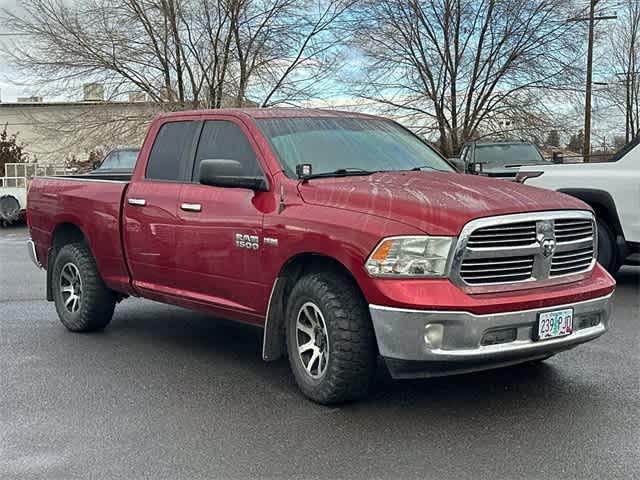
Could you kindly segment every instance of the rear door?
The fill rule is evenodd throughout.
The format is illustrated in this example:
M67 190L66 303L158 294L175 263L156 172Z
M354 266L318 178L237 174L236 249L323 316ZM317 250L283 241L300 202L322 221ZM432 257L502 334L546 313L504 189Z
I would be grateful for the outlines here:
M161 125L152 147L143 177L132 180L124 200L124 233L127 256L135 287L142 292L175 294L179 293L180 286L176 272L176 252L181 249L178 240L178 232L180 221L178 214L178 206L181 190L186 177L186 169L194 150L195 133L199 130L200 122L194 121L169 121Z
M256 146L242 124L231 120L210 120L203 123L191 175L192 183L185 186L182 192L178 214L181 222L178 237L181 248L175 255L181 284L193 294L194 299L215 305L221 308L258 316L263 314L270 287L266 285L261 266L263 207L269 192L255 192L249 189L218 187L203 185L198 182L200 162L204 159L224 159L240 161L246 176L264 176Z

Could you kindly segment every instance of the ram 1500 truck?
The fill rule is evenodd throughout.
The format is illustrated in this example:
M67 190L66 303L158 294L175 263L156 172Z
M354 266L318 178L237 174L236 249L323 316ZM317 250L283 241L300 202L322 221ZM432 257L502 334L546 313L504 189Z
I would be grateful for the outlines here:
M152 123L130 179L85 176L36 178L30 186L28 216L31 236L28 249L35 263L47 269L47 299L54 301L61 323L71 331L86 332L104 328L111 319L117 302L128 296L140 296L264 327L263 358L271 361L287 353L299 389L314 401L327 404L364 397L372 382L380 355L395 378L447 375L541 360L601 336L607 328L615 282L597 262L596 227L591 207L572 197L519 184L457 173L433 148L391 120L358 114L294 109L187 111L162 115Z

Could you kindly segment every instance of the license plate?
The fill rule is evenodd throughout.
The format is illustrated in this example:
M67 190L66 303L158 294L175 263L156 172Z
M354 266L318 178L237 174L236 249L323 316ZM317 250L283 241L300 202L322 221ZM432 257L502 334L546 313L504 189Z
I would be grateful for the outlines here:
M565 336L571 334L573 329L573 309L564 309L555 311L540 313L538 319L538 331L537 340L543 340Z

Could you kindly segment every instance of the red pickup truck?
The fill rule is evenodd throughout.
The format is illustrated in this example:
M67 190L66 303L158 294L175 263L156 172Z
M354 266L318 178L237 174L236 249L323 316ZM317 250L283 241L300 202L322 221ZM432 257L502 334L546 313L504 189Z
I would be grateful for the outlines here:
M457 173L440 155L412 133L390 120L358 114L296 109L251 109L170 113L153 121L131 175L34 178L28 196L29 250L34 262L47 270L47 299L54 302L61 321L69 330L83 332L102 329L110 322L116 303L129 296L140 296L264 327L263 358L271 361L286 353L301 391L315 401L328 404L363 397L372 383L379 355L395 378L447 375L540 360L598 337L606 332L615 282L597 262L596 228L591 208L570 196L518 184Z

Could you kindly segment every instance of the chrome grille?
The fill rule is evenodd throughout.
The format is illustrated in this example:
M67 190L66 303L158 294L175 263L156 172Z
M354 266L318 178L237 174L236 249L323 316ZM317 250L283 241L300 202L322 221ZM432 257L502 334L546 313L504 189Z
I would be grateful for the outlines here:
M563 252L558 252L554 255L551 263L550 276L556 276L569 274L579 272L590 268L594 256L593 247L587 247L574 250L570 250Z
M512 247L528 245L536 242L536 221L525 222L496 226L481 228L474 231L470 236L468 240L467 246L474 248L507 247Z
M574 275L590 271L594 267L597 248L597 238L595 224L592 213L584 211L554 211L550 212L536 212L477 219L466 224L460 235L452 264L451 275L453 280L472 293L478 292L508 290L528 287L530 283L543 284L552 280L557 284L566 275L568 282L575 279Z
M593 224L591 220L560 219L556 220L554 228L556 240L559 243L575 241L590 238L593 234Z
M534 256L522 256L502 259L487 258L474 260L467 260L462 263L460 270L460 275L465 282L469 284L478 284L497 283L528 280L532 275L534 260Z

